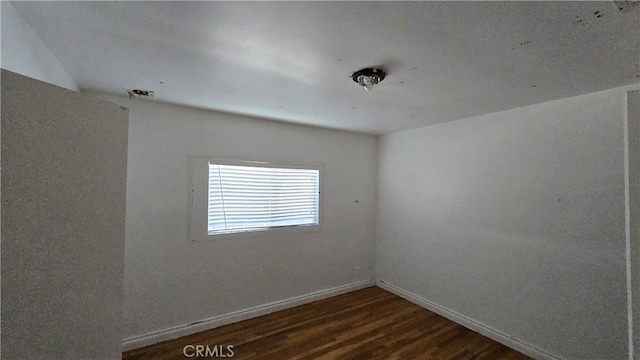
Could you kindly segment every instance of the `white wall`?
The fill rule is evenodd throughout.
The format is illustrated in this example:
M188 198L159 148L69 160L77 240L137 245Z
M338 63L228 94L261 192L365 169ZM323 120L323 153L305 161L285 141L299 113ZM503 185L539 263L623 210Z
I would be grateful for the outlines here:
M640 90L627 92L626 135L627 155L626 160L628 164L627 169L627 180L628 184L627 193L627 219L628 273L628 288L632 306L630 326L633 342L630 348L633 352L633 359L640 359Z
M78 87L73 79L25 20L10 1L0 1L1 45L0 66L5 69L49 83L77 91Z
M148 101L106 96L108 100L129 107L130 113L125 266L125 338L130 338L268 303L363 280L374 279L375 244L376 138L372 136L300 126L164 104ZM188 240L187 211L189 205L188 155L205 155L237 159L324 164L323 229L321 233L293 233L281 235L257 234L247 237L195 242Z
M127 111L113 104L2 70L2 297L1 354L3 359L121 359L125 221L127 141Z
M554 356L569 359L627 359L627 303L625 257L624 89L615 89L383 136L379 145L377 276L382 280Z

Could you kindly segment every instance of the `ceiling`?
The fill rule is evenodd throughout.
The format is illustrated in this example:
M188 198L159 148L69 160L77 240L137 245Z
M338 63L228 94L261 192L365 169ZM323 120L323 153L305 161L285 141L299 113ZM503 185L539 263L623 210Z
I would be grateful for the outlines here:
M122 94L133 88L155 90L154 100L310 125L376 134L383 134L547 101L639 82L640 11L619 12L615 2L518 2L19 2L13 3L83 90ZM380 66L388 70L387 78L367 93L347 76L353 72L367 66Z

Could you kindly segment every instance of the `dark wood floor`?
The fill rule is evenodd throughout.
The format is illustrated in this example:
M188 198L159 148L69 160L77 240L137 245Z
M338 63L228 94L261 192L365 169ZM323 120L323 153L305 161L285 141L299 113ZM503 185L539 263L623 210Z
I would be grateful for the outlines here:
M186 359L182 349L188 345L208 345L212 351L216 345L233 345L234 359L272 359L276 360L351 359L396 359L400 360L427 359L458 360L463 359L510 360L530 358L377 287L372 287L259 317L123 353L123 360L154 359ZM187 355L194 355L194 349L187 348Z

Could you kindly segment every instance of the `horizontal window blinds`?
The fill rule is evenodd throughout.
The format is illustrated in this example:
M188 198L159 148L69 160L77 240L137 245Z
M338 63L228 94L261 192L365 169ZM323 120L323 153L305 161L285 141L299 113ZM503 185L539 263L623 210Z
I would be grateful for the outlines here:
M266 228L288 226L311 225L318 224L319 178L319 170L315 169L271 168L266 167L227 165L209 163L208 218L208 234L212 235L246 231L253 231Z

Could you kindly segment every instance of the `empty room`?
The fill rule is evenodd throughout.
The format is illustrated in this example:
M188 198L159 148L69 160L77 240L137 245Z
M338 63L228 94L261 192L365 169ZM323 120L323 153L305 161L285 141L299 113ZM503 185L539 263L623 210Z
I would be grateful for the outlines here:
M468 360L640 360L640 1L379 1L158 2L154 1L1 1L1 351L2 360L157 360L233 358L237 359Z

